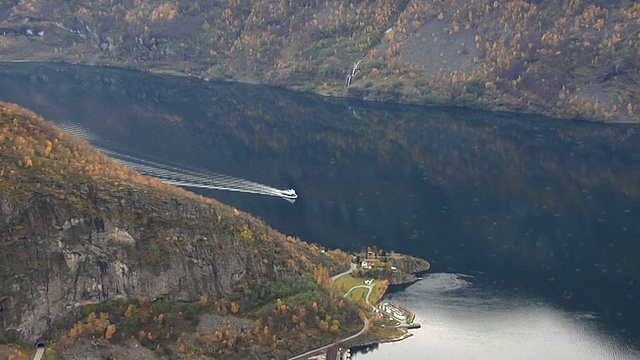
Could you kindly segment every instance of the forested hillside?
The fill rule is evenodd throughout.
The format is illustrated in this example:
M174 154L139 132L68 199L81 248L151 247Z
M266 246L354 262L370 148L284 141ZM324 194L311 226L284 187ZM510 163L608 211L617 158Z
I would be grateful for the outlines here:
M113 65L182 73L213 79L226 79L273 84L334 95L425 104L445 104L539 113L568 118L579 118L599 121L640 122L638 75L639 63L640 2L626 0L614 2L598 0L515 0L501 1L479 0L363 0L357 1L335 0L242 0L220 1L92 0L66 1L23 0L0 2L0 60L41 60Z

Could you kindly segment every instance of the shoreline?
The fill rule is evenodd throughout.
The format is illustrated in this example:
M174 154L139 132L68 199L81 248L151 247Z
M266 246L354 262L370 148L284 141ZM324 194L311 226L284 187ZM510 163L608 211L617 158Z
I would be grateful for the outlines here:
M396 327L395 329L401 331L401 334L397 336L379 339L350 344L348 346L352 353L357 351L359 349L376 348L381 345L384 344L398 343L414 336L414 334L410 332L408 328Z
M560 121L573 121L607 125L638 125L640 123L628 120L599 121L587 118L580 118L560 117L538 112L518 111L497 108L489 106L471 106L463 104L452 103L438 104L393 100L386 100L353 96L350 96L346 93L341 95L334 91L324 92L314 88L306 89L298 85L287 86L260 82L246 78L237 77L233 78L208 78L203 76L176 70L172 66L160 67L150 67L143 63L142 66L136 67L131 66L125 63L117 62L74 62L61 59L60 60L28 59L4 59L0 58L0 63L31 63L54 64L63 64L73 66L106 67L117 69L138 71L152 74L192 78L207 82L212 82L216 81L228 83L236 83L267 86L275 87L301 93L309 93L324 97L339 99L356 99L367 102L378 103L391 103L400 105L415 106L435 108L444 108L465 109L498 113L543 117ZM391 92L386 92L391 95L396 93Z
M400 335L378 338L378 339L350 345L349 348L358 347L367 347L382 344L399 342L407 339L415 335L409 330L421 328L421 324L415 322L415 314L409 309L403 305L399 305L403 310L407 311L412 319L411 323L398 325L393 327L396 331L400 331ZM419 277L411 282L393 285L394 289L391 289L391 284L374 304L377 304L384 300L386 294L393 292L401 291L423 279ZM426 272L425 270L420 273Z
M366 332L364 327L360 334L340 343L346 348L360 348L376 347L380 344L402 341L414 335L410 330L420 328L420 324L415 322L415 314L405 306L396 304L389 308L379 305L390 292L398 291L407 287L422 279L419 275L429 270L430 264L425 260L419 259L422 263L414 263L403 261L395 265L402 275L402 268L410 271L395 279L397 282L392 290L388 277L377 278L377 283L373 285L365 282L366 285L360 285L362 273L358 275L356 284L351 280L346 280L351 287L346 290L345 297L347 297L354 288L368 288L365 302L371 307L371 314L365 321ZM334 282L343 277L351 277L353 272L359 266L355 263L351 263L350 270L332 276ZM384 288L382 292L378 293L375 299L370 299L371 292L378 282L383 284ZM401 255L399 260L408 260L405 256ZM377 276L373 274L364 274L368 276ZM395 310L400 316L394 316Z

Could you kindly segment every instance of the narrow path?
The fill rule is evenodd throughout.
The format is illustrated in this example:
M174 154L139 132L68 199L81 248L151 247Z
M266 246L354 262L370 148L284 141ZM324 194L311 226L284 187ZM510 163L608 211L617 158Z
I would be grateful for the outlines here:
M347 297L349 293L355 289L360 288L366 288L369 290L368 291L365 298L366 303L370 306L375 310L375 306L372 305L369 300L371 292L372 292L373 288L376 284L374 283L370 285L358 285L354 286L347 291L343 297Z
M368 285L356 285L352 287L345 293L344 297L346 297L354 290L360 288L368 288L370 293L372 286ZM367 304L369 303L368 300L368 295L369 295L368 293L366 297L367 303Z

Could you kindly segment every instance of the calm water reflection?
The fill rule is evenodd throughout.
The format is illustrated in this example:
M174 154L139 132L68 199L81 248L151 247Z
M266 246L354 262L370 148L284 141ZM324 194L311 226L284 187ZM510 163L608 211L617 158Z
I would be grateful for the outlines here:
M599 328L596 315L589 313L567 313L540 299L532 299L531 296L498 290L481 279L458 274L438 273L426 276L424 280L399 293L393 294L391 299L407 305L416 311L417 320L425 326L413 332L414 336L399 343L383 344L368 353L354 353L354 359L562 359L638 359L640 355L638 351L630 351L625 344L620 344L615 337Z
M82 125L102 139L100 145L143 158L239 177L281 188L295 187L300 197L294 205L277 198L216 191L199 192L256 215L283 232L330 247L358 250L363 246L376 245L430 259L435 273L482 274L482 287L469 286L474 295L466 300L444 297L441 314L425 312L425 323L450 322L430 336L466 337L477 339L471 347L492 339L485 348L459 348L493 355L517 345L511 336L502 340L504 332L530 337L532 343L520 346L542 349L560 339L543 334L566 334L567 347L558 351L591 352L590 330L577 330L592 323L606 334L612 333L623 342L640 348L640 128L628 125L604 125L553 120L536 117L450 109L434 109L323 98L261 86L216 83L103 68L33 64L0 64L0 99L19 103L57 122L70 122ZM413 293L425 284L410 288L405 295L428 306L439 299ZM455 299L459 306L447 308Z

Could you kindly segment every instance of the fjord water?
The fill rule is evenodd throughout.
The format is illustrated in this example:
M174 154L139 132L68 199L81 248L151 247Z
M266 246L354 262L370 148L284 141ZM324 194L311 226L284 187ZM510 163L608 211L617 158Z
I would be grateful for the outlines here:
M640 344L640 127L629 125L606 125L459 109L429 108L326 98L261 86L231 83L218 83L105 68L39 64L4 64L0 66L0 99L21 104L56 122L76 124L91 134L93 143L122 154L201 173L211 172L244 179L281 189L294 188L300 197L293 205L275 197L219 191L192 189L261 218L281 232L332 248L355 250L372 245L422 257L432 262L432 271L422 281L390 296L414 309L423 328L403 342L383 345L356 358L384 358L405 352L427 358L525 359L552 358L638 358Z
M412 330L413 336L401 342L354 348L354 359L480 359L637 359L640 354L632 349L628 349L613 336L605 334L599 329L597 316L593 313L561 310L542 299L528 294L497 289L481 276L447 273L427 274L423 280L401 292L390 294L390 300L399 302L415 311L417 321L425 325L417 330Z

